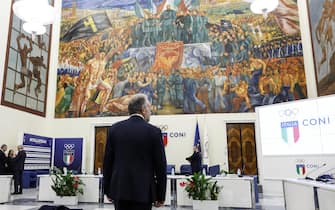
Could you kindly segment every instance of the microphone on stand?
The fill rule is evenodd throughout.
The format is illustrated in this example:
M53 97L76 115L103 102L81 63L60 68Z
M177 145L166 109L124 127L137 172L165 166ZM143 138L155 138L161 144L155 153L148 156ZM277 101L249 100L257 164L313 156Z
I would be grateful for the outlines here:
M313 178L309 177L309 175L315 172L316 171L317 171L322 168L326 166L328 164L324 163L322 165L307 173L305 177L306 180L315 180Z
M328 182L334 179L333 174L335 173L327 173L334 170L335 168L334 166L333 168L331 168L323 172L318 177L317 175L316 181Z
M331 171L335 170L335 167L331 168L323 172L323 174L326 174ZM332 172L331 174L333 174Z

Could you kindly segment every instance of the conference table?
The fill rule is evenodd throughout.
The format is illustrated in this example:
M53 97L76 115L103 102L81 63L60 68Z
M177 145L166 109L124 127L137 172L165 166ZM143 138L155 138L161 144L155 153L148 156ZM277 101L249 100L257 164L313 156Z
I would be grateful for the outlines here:
M78 197L78 201L80 202L95 203L102 203L103 201L103 176L101 175L77 175L83 182L84 183L83 190L83 195L79 195ZM53 183L52 180L52 176L48 175L38 175L38 181L37 185L38 191L38 195L37 200L40 201L54 201L54 199L56 195L54 191L53 191L51 187Z
M10 201L11 189L12 179L12 175L0 175L0 184L1 188L0 199L0 203L5 203Z
M335 202L335 183L334 181L327 183L312 180L300 179L295 179L283 179L283 188L286 210L294 210L298 209L311 210L334 210Z
M239 177L236 175L231 175L229 176L222 176L212 177L212 181L217 181L217 185L223 187L219 195L219 207L224 207L247 208L255 208L256 202L256 194L255 190L254 177L247 176ZM180 175L168 175L167 194L166 201L166 205L170 205L173 210L177 208L177 206L192 206L192 200L188 197L187 193L184 188L180 184L187 181L188 176Z
M217 181L217 185L223 187L223 188L219 195L219 207L255 208L256 198L256 194L255 190L254 177L244 176L240 177L236 176L219 176L211 178L213 181ZM189 176L181 175L168 175L166 192L165 205L171 206L171 209L177 209L177 206L192 206L192 200L188 198L187 193L181 183L186 181ZM84 184L83 190L84 194L78 197L78 202L87 202L98 203L109 202L105 199L104 199L102 186L103 180L103 175L78 175L85 185ZM52 176L48 175L38 175L38 181L37 185L38 189L38 194L37 201L53 201L56 193L51 189L52 183Z

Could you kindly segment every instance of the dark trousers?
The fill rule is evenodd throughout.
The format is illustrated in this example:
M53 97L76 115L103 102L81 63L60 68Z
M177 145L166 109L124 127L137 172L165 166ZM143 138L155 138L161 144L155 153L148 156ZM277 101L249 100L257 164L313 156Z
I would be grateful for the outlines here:
M118 201L114 201L115 210L151 210L152 208L152 204L150 203L144 203L132 201L120 200L116 200Z
M22 193L22 187L23 171L21 170L16 170L15 169L13 178L14 180L14 193Z

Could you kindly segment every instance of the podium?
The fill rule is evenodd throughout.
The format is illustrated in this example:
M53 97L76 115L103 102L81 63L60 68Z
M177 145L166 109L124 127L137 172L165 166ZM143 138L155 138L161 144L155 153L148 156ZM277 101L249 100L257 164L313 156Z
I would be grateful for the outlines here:
M12 176L13 175L0 175L0 184L1 188L0 199L0 203L5 203L10 201L11 190Z
M217 185L223 187L223 189L219 195L219 207L226 207L249 208L255 208L256 202L255 190L254 181L254 177L242 176L244 177L240 177L236 176L221 176L213 177L211 181L217 181ZM186 190L181 185L182 182L186 182L187 176L179 175L174 176L168 176L168 179L176 180L176 186L175 184L176 190L171 197L176 199L176 206L192 206L192 200L188 196Z
M323 182L319 182L312 180L287 179L286 179L284 179L283 182L284 197L285 201L286 210L295 210L299 209L310 210L333 210L335 205L335 188L334 184L325 183Z
M83 195L79 195L78 197L78 201L81 202L97 203L102 202L102 175L78 175L78 177L82 180L85 185L83 187ZM55 192L53 191L51 187L52 183L52 179L50 175L38 175L38 201L53 201L55 196L56 196Z

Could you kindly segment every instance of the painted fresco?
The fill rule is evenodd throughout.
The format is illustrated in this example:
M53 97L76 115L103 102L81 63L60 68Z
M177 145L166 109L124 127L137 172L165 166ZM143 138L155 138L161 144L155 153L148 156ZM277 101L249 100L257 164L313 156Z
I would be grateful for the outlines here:
M333 35L335 32L334 22L335 20L334 12L335 8L335 0L322 0L314 1L310 0L306 2L308 6L311 34L312 41L313 47L313 52L315 68L315 72L317 83L317 90L319 96L334 94L335 92L335 52L334 47L335 39Z
M128 0L124 1L110 0L63 0L61 31L55 113L57 118L112 116L126 115L128 102L134 93L145 93L151 102L154 114L232 113L254 112L254 107L306 98L307 94L303 60L303 55L296 2L291 0L280 0L279 7L265 18L261 15L256 15L250 12L250 1L237 0L233 1L221 0Z

